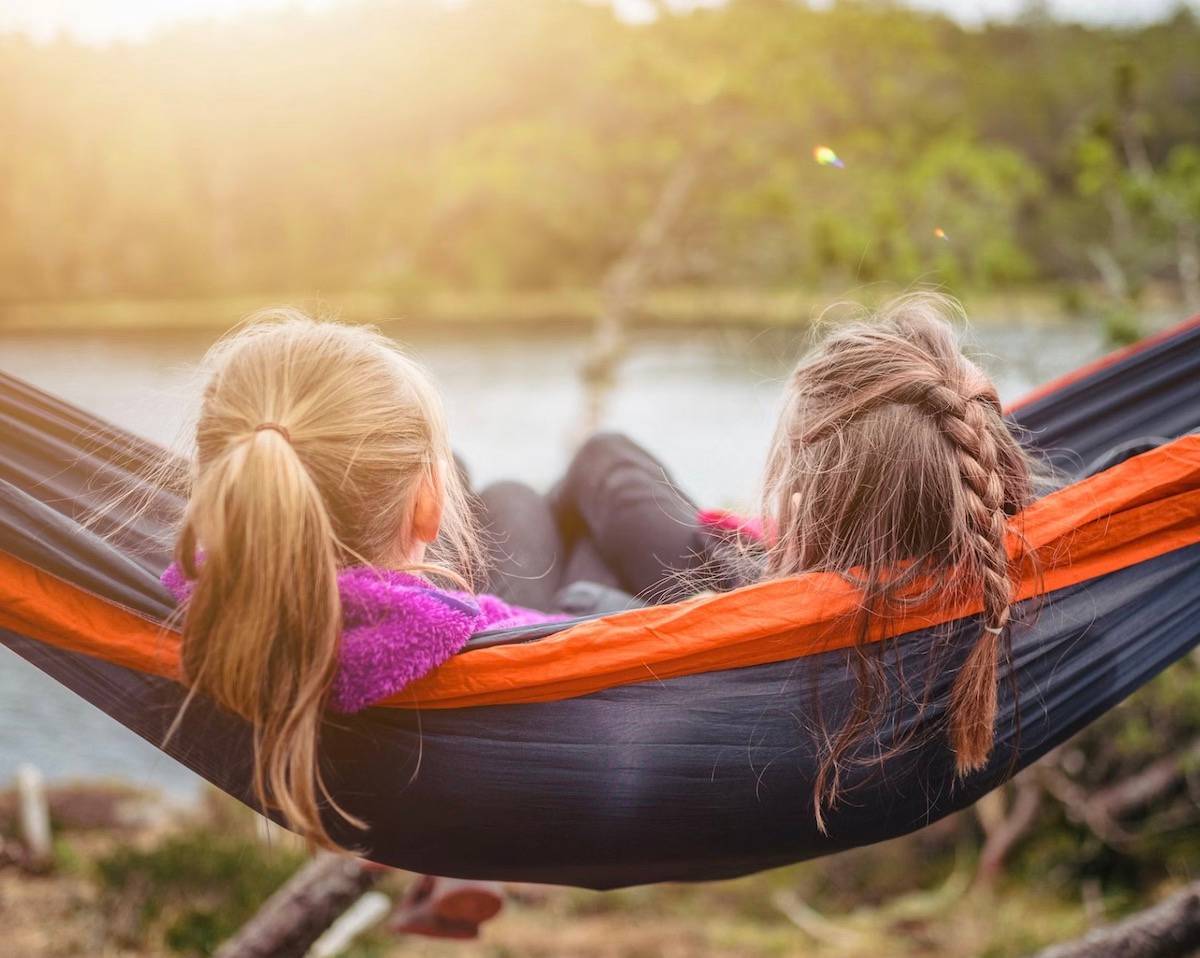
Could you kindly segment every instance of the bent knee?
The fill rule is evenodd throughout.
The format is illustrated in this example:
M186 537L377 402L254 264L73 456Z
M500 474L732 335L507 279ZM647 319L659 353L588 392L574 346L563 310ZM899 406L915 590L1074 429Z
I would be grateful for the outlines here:
M645 456L646 452L624 433L613 431L592 433L580 446L572 459L572 468L603 469L610 463L633 456Z
M541 501L542 497L538 492L523 481L505 479L493 482L487 485L477 496L486 504Z

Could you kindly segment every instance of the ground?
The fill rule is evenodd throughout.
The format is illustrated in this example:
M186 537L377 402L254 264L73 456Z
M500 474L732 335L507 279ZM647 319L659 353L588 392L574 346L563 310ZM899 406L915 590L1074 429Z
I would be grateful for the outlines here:
M517 886L508 906L474 943L449 943L371 932L348 953L356 958L502 958L506 956L604 958L813 955L848 958L924 956L1023 956L1050 942L1075 937L1089 925L1133 906L1126 895L1106 898L1093 886L1013 874L990 888L975 883L971 822L965 817L900 842L730 882L638 888L602 894L569 889ZM12 864L0 869L0 926L5 930L4 953L39 958L86 955L101 958L210 954L304 858L303 848L276 831L266 834L238 805L214 796L198 812L142 815L142 823L104 821L95 804L55 800L57 867L51 876L29 876ZM385 880L383 890L397 896L411 877L399 873ZM1143 904L1170 891L1168 882L1146 894Z

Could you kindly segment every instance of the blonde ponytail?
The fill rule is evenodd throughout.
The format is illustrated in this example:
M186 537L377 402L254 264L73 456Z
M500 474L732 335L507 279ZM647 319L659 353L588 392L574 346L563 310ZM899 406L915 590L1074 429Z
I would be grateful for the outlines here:
M252 724L256 756L254 790L263 806L277 808L292 826L321 845L331 844L319 816L319 795L324 792L316 760L321 713L336 671L341 617L334 536L321 496L288 441L276 430L249 431L204 472L192 494L175 558L195 584L184 623L184 672L193 687ZM197 559L197 543L203 543L203 558Z
M424 483L442 483L446 492L440 571L469 576L476 551L463 491L452 468L438 399L422 370L381 336L367 329L317 322L290 311L275 311L216 346L208 361L211 372L197 426L195 468L188 504L176 548L176 561L193 586L182 626L184 675L191 687L252 724L254 739L254 791L263 808L276 810L291 828L322 847L334 846L321 817L323 808L361 828L361 824L334 803L319 774L319 744L323 713L337 671L342 618L337 575L349 563L402 566L413 503Z

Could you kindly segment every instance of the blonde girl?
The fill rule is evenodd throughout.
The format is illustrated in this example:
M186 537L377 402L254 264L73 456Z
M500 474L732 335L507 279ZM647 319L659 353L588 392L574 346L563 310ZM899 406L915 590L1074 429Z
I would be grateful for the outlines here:
M204 361L207 378L196 428L191 487L175 553L163 580L182 603L182 660L188 685L248 722L253 729L255 793L264 808L277 810L290 827L320 846L333 845L321 813L343 815L322 782L317 756L325 710L356 711L394 693L450 657L478 630L547 621L548 616L463 590L478 565L479 551L467 499L450 451L440 400L425 372L387 339L367 329L311 320L287 310L264 313L214 347ZM457 590L436 587L430 576L459 585Z

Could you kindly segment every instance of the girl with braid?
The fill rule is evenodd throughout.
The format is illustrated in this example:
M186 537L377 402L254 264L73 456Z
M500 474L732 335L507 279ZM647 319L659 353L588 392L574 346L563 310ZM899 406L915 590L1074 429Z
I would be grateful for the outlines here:
M573 537L603 559L612 584L652 601L810 572L835 572L859 586L862 595L852 658L856 689L848 716L832 729L822 719L817 688L816 719L823 753L813 793L818 820L838 801L842 771L888 719L890 698L883 658L888 644L870 641L885 633L891 617L915 607L981 599L984 613L970 648L963 651L947 704L948 738L961 775L983 767L992 751L1000 660L1006 655L1016 572L1007 547L1015 516L1033 498L1031 461L1002 416L995 385L961 350L950 320L962 317L959 305L941 295L913 294L894 300L867 320L838 327L792 371L767 463L760 520L749 521L719 513L698 513L653 457L622 436L599 436L585 444L552 498L569 543Z
M862 598L854 663L857 685L849 716L839 729L825 730L826 746L813 792L818 818L837 801L843 760L884 721L888 710L881 644L868 642L886 631L889 618L912 607L982 600L983 617L952 683L947 709L948 735L960 775L983 767L993 747L1000 659L1008 654L1010 621L1017 571L1008 549L1009 534L1020 535L1012 520L1033 497L1032 462L1003 417L994 383L962 353L949 320L959 308L947 298L919 293L894 300L871 321L840 328L794 370L769 456L763 490L765 519L774 532L765 545L764 577L775 578L816 571L840 573L860 587Z

